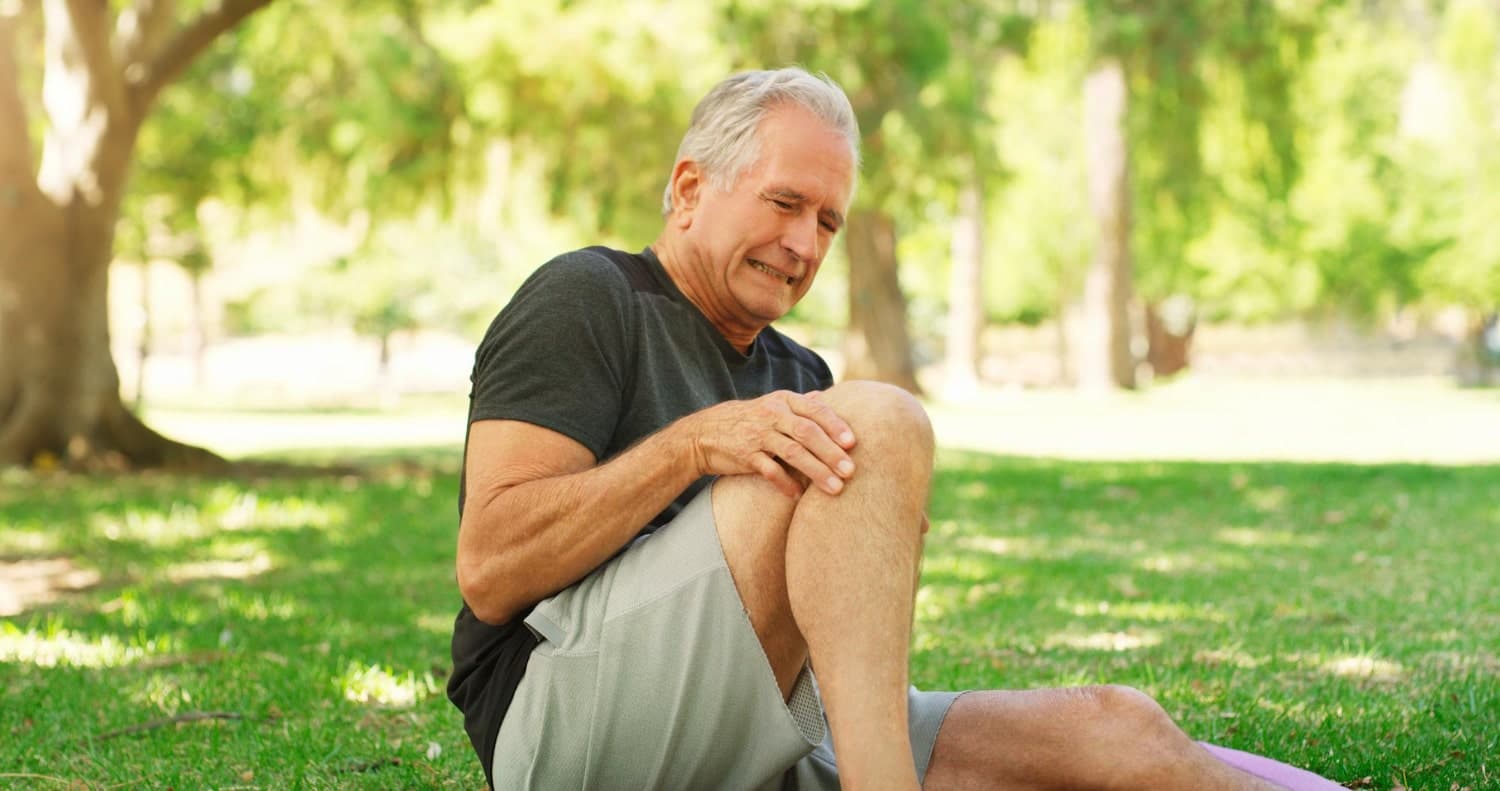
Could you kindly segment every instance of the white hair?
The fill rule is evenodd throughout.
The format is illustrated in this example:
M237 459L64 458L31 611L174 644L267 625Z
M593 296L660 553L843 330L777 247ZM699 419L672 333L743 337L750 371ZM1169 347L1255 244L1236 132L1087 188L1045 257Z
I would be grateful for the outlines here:
M720 82L696 106L689 126L680 144L674 164L688 158L701 166L708 184L720 190L729 190L747 168L757 161L760 152L757 131L762 120L776 106L788 102L804 108L842 134L848 143L857 174L859 159L859 130L851 104L842 89L825 74L814 75L796 66L774 70L740 72ZM663 195L663 215L672 212L672 186L670 178Z

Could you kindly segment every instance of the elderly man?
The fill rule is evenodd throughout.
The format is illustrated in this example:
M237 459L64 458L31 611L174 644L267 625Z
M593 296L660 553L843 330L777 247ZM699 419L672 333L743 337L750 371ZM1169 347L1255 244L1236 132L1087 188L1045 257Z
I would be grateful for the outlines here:
M457 575L464 602L452 639L455 669L448 688L495 789L1022 788L1260 789L1273 787L1190 741L1149 697L1124 687L924 694L908 686L908 651L933 452L932 432L921 406L901 389L863 381L835 385L826 363L770 326L805 296L845 219L856 181L859 135L848 99L833 83L796 69L735 74L703 98L684 137L664 197L665 227L654 244L637 254L594 247L562 255L538 269L497 317L477 352L460 508Z

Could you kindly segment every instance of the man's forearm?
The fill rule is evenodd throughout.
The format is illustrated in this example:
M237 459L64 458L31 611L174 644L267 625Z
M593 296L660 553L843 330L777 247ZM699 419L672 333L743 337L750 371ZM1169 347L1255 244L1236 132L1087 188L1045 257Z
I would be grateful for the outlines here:
M470 607L481 620L498 623L511 619L525 607L572 584L611 557L701 474L690 452L690 442L678 422L668 426L608 462L580 472L519 483L482 502L470 501L461 519L460 586Z

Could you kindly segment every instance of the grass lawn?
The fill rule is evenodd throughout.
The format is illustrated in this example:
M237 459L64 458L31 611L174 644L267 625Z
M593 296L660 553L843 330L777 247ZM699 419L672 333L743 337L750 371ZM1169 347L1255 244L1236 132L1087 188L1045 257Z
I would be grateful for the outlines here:
M1044 460L948 449L940 457L915 644L913 681L928 687L1014 687L1105 682L1133 684L1157 696L1195 737L1271 755L1366 789L1500 789L1500 466ZM0 787L304 787L481 787L483 778L443 689L456 596L452 570L457 448L445 445L413 454L358 450L369 466L362 476L237 480L154 476L107 478L0 472Z

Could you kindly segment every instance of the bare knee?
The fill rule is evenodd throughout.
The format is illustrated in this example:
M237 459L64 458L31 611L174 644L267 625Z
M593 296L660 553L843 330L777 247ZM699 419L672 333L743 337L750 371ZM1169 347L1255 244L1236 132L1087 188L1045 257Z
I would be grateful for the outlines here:
M850 423L858 439L856 450L880 447L884 450L901 447L930 465L934 443L932 426L925 410L917 399L904 389L880 382L861 380L855 380L839 384L825 392L822 396L840 416Z
M1104 758L1109 766L1099 778L1098 786L1104 788L1148 788L1170 774L1192 744L1157 701L1139 690L1121 684L1083 688L1079 691L1089 710L1087 719L1097 755Z

